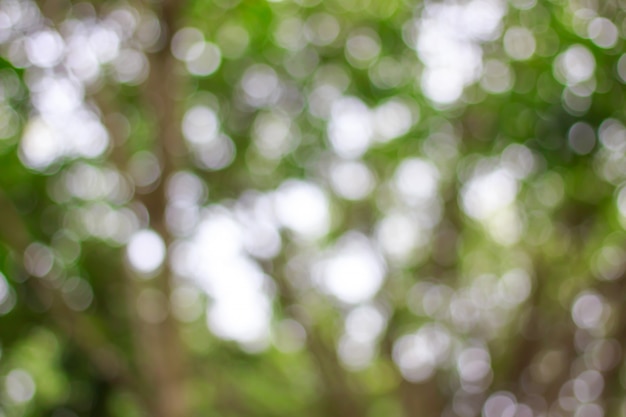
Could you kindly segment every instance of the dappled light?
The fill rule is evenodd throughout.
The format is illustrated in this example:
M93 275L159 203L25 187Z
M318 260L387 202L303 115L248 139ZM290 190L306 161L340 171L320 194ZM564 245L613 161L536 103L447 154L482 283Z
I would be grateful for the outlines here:
M27 402L32 399L36 391L36 386L32 378L29 373L21 369L13 369L6 377L6 392L11 401L18 404Z
M160 236L152 230L141 230L131 236L127 248L127 256L131 267L139 273L148 274L153 273L163 262L165 255L165 246Z
M296 235L306 239L312 239L323 237L328 231L330 224L330 215L327 196L320 187L312 183L298 180L287 180L287 181L280 185L274 197L275 216L281 225L293 231Z
M626 274L626 53L626 8L617 0L430 0L422 2L360 0L70 1L0 0L0 255L0 416L121 416L490 417L606 417L624 415L626 311L623 306Z
M337 161L331 165L330 172L330 176L331 186L337 195L348 200L360 200L368 196L374 188L375 184L375 179L373 173L367 165L359 161Z
M336 248L332 248L329 255L325 256L313 270L314 278L322 288L343 302L354 304L366 301L372 298L381 286L385 272L385 267L381 259L363 235L349 233L341 237L337 243Z

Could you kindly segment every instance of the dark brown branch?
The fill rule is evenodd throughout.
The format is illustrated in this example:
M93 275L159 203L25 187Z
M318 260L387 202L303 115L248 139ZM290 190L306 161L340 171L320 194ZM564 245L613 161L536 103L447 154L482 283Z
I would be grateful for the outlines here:
M184 2L175 0L168 0L154 7L161 21L166 40L161 50L149 56L150 75L142 90L143 98L156 120L155 130L156 134L153 151L161 159L162 169L160 181L157 187L149 193L135 197L146 207L150 217L150 226L159 233L167 245L172 244L173 238L169 233L165 219L165 211L167 203L165 190L166 180L176 168L175 154L180 153L183 145L180 131L179 110L179 102L174 98L183 84L183 78L177 70L177 63L169 51L169 41L176 28L176 23L180 9ZM184 417L191 415L187 393L185 389L188 371L185 366L185 359L177 321L169 313L161 323L148 323L136 316L131 319L135 330L136 344L136 358L149 402L149 412L156 417ZM161 273L149 282L134 282L130 289L129 304L134 307L136 298L143 289L154 288L169 298L172 284L172 274L166 261Z

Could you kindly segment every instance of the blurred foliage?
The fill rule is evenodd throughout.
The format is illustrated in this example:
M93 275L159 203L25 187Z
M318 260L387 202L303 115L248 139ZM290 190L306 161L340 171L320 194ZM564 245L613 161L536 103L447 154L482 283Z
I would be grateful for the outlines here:
M189 0L64 1L0 0L0 416L96 417L279 416L455 417L624 416L626 233L626 135L624 101L626 78L626 3L621 0L468 0L411 2L400 0Z

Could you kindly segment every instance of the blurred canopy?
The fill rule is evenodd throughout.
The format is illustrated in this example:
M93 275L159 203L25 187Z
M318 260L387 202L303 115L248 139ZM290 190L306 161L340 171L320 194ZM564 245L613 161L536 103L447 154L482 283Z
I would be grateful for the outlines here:
M626 78L626 2L620 0L449 0L418 2L403 0L140 0L83 2L68 0L0 0L0 416L225 417L442 417L626 416L624 351L626 340L626 136L624 98Z

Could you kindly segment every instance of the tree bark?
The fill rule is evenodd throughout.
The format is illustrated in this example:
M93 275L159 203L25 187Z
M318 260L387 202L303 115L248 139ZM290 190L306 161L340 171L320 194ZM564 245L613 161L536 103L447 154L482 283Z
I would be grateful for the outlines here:
M161 161L161 176L157 187L149 193L135 197L147 208L150 219L150 227L156 231L168 246L174 241L168 230L165 217L167 202L165 186L168 178L176 169L177 163L176 158L184 148L180 131L180 102L176 100L176 94L184 85L183 75L177 69L178 64L170 52L170 40L175 31L179 11L184 2L173 0L169 0L162 3L156 12L160 19L164 38L161 49L149 56L150 74L142 90L143 100L156 119L154 146L152 150ZM139 364L149 410L153 417L184 417L192 415L185 387L188 380L188 375L178 323L169 311L164 320L158 323L149 323L137 316L135 317L136 341L136 359ZM173 284L173 275L166 259L158 276L148 281L133 280L130 303L134 306L136 298L142 290L155 289L169 300Z

